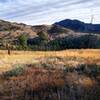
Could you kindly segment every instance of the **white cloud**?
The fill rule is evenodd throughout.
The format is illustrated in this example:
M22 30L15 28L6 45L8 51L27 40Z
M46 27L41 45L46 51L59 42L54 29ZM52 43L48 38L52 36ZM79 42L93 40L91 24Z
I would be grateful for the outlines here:
M100 1L98 0L52 0L54 1L50 0L1 0L0 3L0 19L4 19L5 20L21 22L29 24L50 24L55 22L61 20L68 18L73 19L78 19L89 23L90 19L91 14L94 14L95 18L94 23L100 23L100 17L99 13L100 7ZM93 9L92 13L91 10L91 9Z

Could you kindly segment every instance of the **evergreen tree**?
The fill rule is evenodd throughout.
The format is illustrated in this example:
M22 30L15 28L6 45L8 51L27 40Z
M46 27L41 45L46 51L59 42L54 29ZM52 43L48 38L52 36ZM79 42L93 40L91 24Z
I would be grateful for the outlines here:
M27 47L27 43L28 37L24 34L23 34L19 36L18 41L19 39L19 44L23 47Z

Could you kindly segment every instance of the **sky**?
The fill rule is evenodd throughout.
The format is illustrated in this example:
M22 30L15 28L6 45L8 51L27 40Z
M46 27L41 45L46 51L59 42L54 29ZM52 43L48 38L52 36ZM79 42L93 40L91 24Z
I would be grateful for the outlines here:
M47 24L51 24L65 19L77 19L84 22L89 23L91 22L91 18L93 17L93 23L100 23L100 0L0 0L0 19L9 21L14 22L23 23L31 25Z

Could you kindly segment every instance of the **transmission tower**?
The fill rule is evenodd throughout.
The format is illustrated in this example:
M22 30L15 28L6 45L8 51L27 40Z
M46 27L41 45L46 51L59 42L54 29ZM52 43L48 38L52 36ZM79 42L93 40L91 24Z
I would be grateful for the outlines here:
M91 18L91 22L90 23L92 24L94 20L94 15L92 13Z
M90 23L92 24L94 20L93 9L91 9L91 16Z

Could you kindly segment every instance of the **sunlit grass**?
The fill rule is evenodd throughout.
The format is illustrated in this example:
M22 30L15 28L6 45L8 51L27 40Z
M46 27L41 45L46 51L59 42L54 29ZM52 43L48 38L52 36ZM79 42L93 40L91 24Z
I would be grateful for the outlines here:
M68 49L70 50L58 51L11 51L11 55L9 55L8 56L7 51L0 50L0 71L9 70L11 68L12 68L13 65L18 64L30 64L39 63L41 59L46 58L44 59L48 59L50 57L55 57L53 58L59 57L64 59L65 58L69 59L69 58L71 59L67 61L66 59L66 63L70 63L68 64L74 63L74 60L72 59L78 59L80 60L81 58L84 59L85 62L88 63L95 63L99 65L100 65L100 50L98 49L79 49L81 50L75 49ZM77 63L76 61L75 63Z

